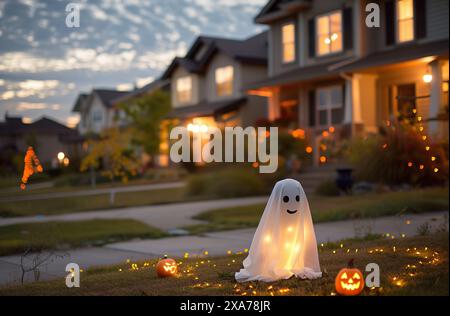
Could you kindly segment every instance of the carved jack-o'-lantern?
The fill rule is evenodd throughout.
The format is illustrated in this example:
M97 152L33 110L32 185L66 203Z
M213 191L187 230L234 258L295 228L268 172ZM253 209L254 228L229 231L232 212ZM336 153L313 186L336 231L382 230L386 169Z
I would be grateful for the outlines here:
M161 260L157 263L156 268L157 275L160 277L166 277L173 276L177 273L178 269L177 263L174 259L168 258L165 255L164 259Z
M335 281L335 286L337 293L347 296L352 296L360 294L364 288L364 280L363 275L360 270L353 267L353 259L351 259L349 263L347 268L341 269L337 275Z

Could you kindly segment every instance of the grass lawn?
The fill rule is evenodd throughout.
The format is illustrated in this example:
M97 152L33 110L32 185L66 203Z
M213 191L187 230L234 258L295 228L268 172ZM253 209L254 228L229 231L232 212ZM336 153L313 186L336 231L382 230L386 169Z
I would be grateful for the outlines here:
M444 188L437 188L419 189L410 191L385 193L381 194L370 194L355 196L332 197L310 196L308 198L313 218L314 223L358 218L366 218L393 215L401 213L419 213L435 211L449 210L449 202L448 197L449 191L448 187ZM264 210L265 204L258 204L246 206L209 210L193 218L206 221L209 223L185 227L186 229L195 234L211 231L225 230L257 226Z
M365 288L362 295L449 295L448 254L448 232L435 235L391 240L380 239L368 241L350 241L336 248L319 245L321 267L323 272L323 277L315 280L301 280L296 278L270 283L256 282L237 284L234 280L234 273L240 269L245 253L228 255L218 258L194 258L178 260L180 273L176 277L162 279L157 277L154 270L155 261L125 263L121 265L89 269L81 274L81 288L66 288L64 276L57 280L0 288L0 295L136 295L140 296L153 295L287 295L335 295L334 279L338 271L345 266L351 257L355 259L355 266L363 272L366 264L373 262L380 265L381 287L376 289Z
M0 197L8 197L28 195L63 192L72 192L86 190L91 190L93 189L91 185L78 185L74 186L70 185L58 185L57 183L55 187L35 188L31 188L27 186L26 190L21 190L19 186L20 182L20 179L8 179L3 182L5 185L3 187L0 181ZM132 179L125 183L117 181L112 184L110 182L102 183L98 183L95 187L95 189L118 188L122 187L155 184L174 182L170 180L154 180L142 178L140 179ZM34 184L32 181L29 183Z
M56 215L60 214L78 212L125 207L178 202L187 200L184 193L184 188L171 188L169 189L163 189L135 192L128 192L116 193L115 198L115 203L112 208L109 203L109 194L104 194L81 197L74 197L54 198L45 200L25 201L8 202L0 204L0 216L7 217L45 215Z
M21 253L31 246L34 249L66 249L72 247L76 247L92 245L100 245L117 241L140 237L145 238L158 238L167 236L164 232L137 221L128 219L112 220L92 220L68 222L54 222L42 223L20 224L0 227L0 256Z

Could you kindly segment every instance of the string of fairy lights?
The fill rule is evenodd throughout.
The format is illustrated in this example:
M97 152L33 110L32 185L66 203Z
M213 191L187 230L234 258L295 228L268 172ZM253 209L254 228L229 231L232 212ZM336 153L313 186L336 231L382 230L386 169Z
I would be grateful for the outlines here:
M432 172L438 173L440 170L437 164L438 162L438 157L432 154L432 148L430 138L426 134L423 117L417 114L417 108L411 110L416 122L411 127L418 132L423 143L423 147L426 152L430 152L430 156L429 158L432 163ZM325 141L334 141L330 138L335 135L336 129L333 125L327 129L322 131L317 150L319 151L318 159L320 164L325 164L330 160L326 153L328 147ZM426 162L422 161L413 161L411 160L406 162L407 168L416 168L420 173L426 170ZM306 134L305 130L299 128L289 131L290 135L294 138L302 140L306 139ZM305 151L308 155L313 153L313 147L309 145L305 147ZM394 128L391 121L387 120L385 123L388 128ZM382 150L388 150L389 146L388 142L382 145Z
M231 275L241 266L241 256L245 256L249 252L247 248L241 251L234 252L230 250L226 251L225 261L221 258L209 257L209 251L204 251L200 254L192 254L185 252L181 259L177 260L178 272L172 277L176 280L183 280L182 285L199 291L209 289L234 295L239 296L254 296L265 295L269 296L290 295L296 295L296 290L301 287L302 282L287 286L283 281L272 284L261 282L255 282L237 283ZM415 279L424 275L428 266L435 266L443 263L440 252L429 246L419 245L406 247L402 244L396 245L358 248L347 246L343 242L338 244L330 243L320 243L318 246L320 254L339 255L358 259L358 255L365 257L359 261L378 262L384 261L378 256L387 256L392 259L401 256L401 262L406 262L399 269L383 272L386 273L382 280L382 286L377 288L370 288L365 291L365 295L383 295L387 286L391 289L406 287L415 283ZM127 258L126 265L118 268L116 272L123 273L145 270L154 272L158 259L144 262L133 262ZM396 234L386 233L381 237L392 240L406 238L406 234ZM330 278L329 282L331 285L334 275L329 274L324 266L325 283ZM327 294L335 297L336 292L332 291ZM411 220L406 220L404 224L411 225ZM367 255L374 258L368 259ZM323 285L323 281L319 281Z

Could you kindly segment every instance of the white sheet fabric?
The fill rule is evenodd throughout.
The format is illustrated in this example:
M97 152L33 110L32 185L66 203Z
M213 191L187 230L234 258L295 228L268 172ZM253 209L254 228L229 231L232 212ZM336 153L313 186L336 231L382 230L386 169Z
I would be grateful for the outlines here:
M294 275L303 279L313 279L322 277L320 267L316 239L309 206L304 190L298 181L291 179L285 179L276 183L267 204L255 234L247 257L243 262L243 269L236 273L235 277L238 282L254 281L254 280L270 282L282 279L288 279Z

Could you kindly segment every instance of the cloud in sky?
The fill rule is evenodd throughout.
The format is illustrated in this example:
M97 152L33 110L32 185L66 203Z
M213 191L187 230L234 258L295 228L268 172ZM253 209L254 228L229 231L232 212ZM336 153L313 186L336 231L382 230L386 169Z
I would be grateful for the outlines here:
M263 28L253 24L253 17L268 0L129 0L125 1L113 0L76 0L81 6L80 19L81 27L70 29L64 26L66 0L0 0L0 121L7 107L10 113L27 113L34 120L38 114L49 115L66 123L70 120L73 124L75 119L70 111L78 93L87 92L94 87L111 88L136 86L140 87L148 83L150 79L157 78L175 56L183 55L197 36L201 34L241 38L247 37L259 31ZM54 104L59 106L58 111L53 108Z

